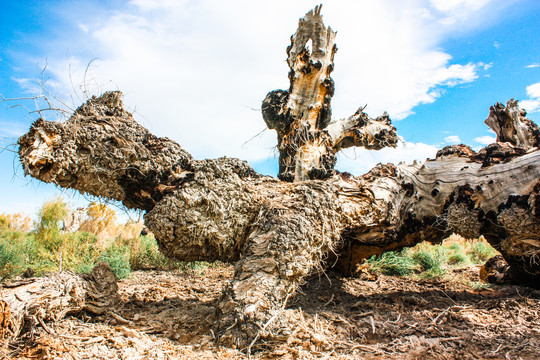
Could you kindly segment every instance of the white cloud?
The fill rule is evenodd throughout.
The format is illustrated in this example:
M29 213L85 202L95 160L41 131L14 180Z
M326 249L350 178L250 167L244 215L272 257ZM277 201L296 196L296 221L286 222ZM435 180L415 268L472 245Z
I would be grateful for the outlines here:
M457 23L465 21L475 13L484 8L490 3L490 0L431 0L430 2L432 7L443 15L439 21L443 25L453 25Z
M490 63L486 64L482 63L477 64L480 66L486 71L488 70L493 66L492 63Z
M540 67L540 64L536 63L532 63L532 64L525 66L525 68L535 68Z
M445 13L467 13L479 10L485 6L491 1L487 0L431 0L430 2L433 7L438 10Z
M540 98L540 82L529 86L526 89L528 96L532 98Z
M350 172L354 175L362 175L374 167L377 163L392 163L396 164L400 162L412 163L414 161L424 161L428 158L434 158L439 149L435 146L422 143L405 142L402 138L396 148L385 148L378 151L362 149L346 149L338 154L338 161L336 168L341 171L346 171Z
M526 100L520 101L520 106L529 112L535 112L540 111L540 82L527 86L526 90L530 99Z
M486 136L482 136L474 138L474 141L483 145L488 145L496 142L496 137L485 135Z
M126 104L137 107L138 119L159 136L167 136L177 141L197 157L237 156L249 160L260 160L268 157L276 143L274 131L267 131L259 138L242 147L243 143L265 128L260 113L249 109L258 107L268 91L288 87L285 49L300 17L317 3L308 0L299 1L277 0L270 2L208 0L199 2L164 0L133 0L123 9L118 9L107 16L81 18L80 32L62 48L56 40L54 46L64 51L54 60L49 56L49 68L67 88L83 79L89 58L99 57L86 74L86 85L96 91L119 88L124 91ZM444 1L413 0L396 5L393 0L367 2L332 1L322 7L325 23L338 30L334 77L337 86L333 104L333 115L338 118L350 116L360 105L368 104L367 112L374 117L387 110L395 121L412 113L416 105L433 102L444 93L444 88L474 81L482 64L453 64L451 55L441 50L440 45L446 37L458 30L479 26L478 11L486 11L488 0L475 1ZM77 56L65 57L66 47L74 54L86 53L89 57ZM441 21L454 17L454 22L441 26Z
M456 135L451 135L446 137L445 136L444 140L446 143L453 144L459 144L461 143L461 139Z

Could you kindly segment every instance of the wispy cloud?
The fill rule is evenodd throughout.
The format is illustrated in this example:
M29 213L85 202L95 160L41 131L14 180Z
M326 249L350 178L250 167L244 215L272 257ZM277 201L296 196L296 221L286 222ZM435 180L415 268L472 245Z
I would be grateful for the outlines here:
M477 0L473 1L467 0L431 0L430 2L434 9L443 14L439 22L444 25L453 25L461 21L467 20L471 15L487 6L490 2L490 0Z
M488 70L494 65L491 63L486 64L481 62L477 65L481 67L486 71Z
M529 112L536 112L540 111L540 82L539 82L526 87L528 97L530 98L526 100L520 101L520 106Z
M446 143L453 144L460 144L461 142L461 140L459 136L455 135L452 135L445 137L444 140Z
M347 149L338 154L338 160L336 168L343 171L348 171L355 175L360 175L365 173L379 163L392 163L396 164L400 162L411 163L416 160L419 161L424 161L428 158L434 158L439 149L435 146L422 143L407 142L402 139L396 148L386 148L379 151L372 151L364 149Z
M482 136L474 138L474 141L480 144L484 145L488 145L492 143L496 142L496 137L485 135L486 136Z
M525 66L525 68L535 68L540 67L540 64L536 63L532 63L532 64Z

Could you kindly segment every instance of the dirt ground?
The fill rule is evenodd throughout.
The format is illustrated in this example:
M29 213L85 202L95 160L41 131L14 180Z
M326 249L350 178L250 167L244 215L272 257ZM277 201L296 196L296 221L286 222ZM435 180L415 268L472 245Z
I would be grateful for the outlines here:
M295 298L291 299L283 315L289 321L291 333L287 339L269 341L264 339L251 349L235 350L216 346L214 342L215 302L233 272L231 267L222 265L203 269L204 273L193 271L160 272L156 271L135 272L132 277L119 282L122 303L106 316L90 318L83 314L68 317L37 336L35 342L12 346L10 356L22 359L246 359L417 359L540 359L540 291L522 287L510 286L476 287L478 268L455 270L445 281L409 279L379 275L375 277L365 273L359 278L346 278L330 273L310 278Z

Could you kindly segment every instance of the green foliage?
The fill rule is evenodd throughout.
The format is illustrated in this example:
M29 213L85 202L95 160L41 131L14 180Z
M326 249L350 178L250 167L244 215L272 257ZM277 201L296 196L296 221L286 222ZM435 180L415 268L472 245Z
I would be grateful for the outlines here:
M490 258L498 254L482 237L474 243L461 238L448 240L439 245L434 245L427 243L422 243L412 248L407 248L399 252L388 252L378 256L374 256L367 260L371 270L385 275L414 276L425 278L439 278L445 276L451 267L460 267L467 266L471 264L482 264Z
M170 269L183 268L187 271L202 270L208 264L198 263L188 264L176 262L167 258L159 251L157 242L153 236L139 236L140 228L131 224L128 230L109 240L98 237L95 231L91 232L81 231L63 232L63 222L68 214L68 205L60 199L54 199L45 203L39 212L39 216L34 231L28 228L29 219L21 214L10 215L0 214L0 281L20 275L30 266L38 276L46 272L54 272L62 270L70 270L83 273L88 272L100 261L108 262L118 278L124 278L130 275L132 270L155 269ZM108 209L100 205L90 204L88 212L97 216L89 218L95 226L88 228L97 229L99 234L104 234L104 229L113 227L113 218ZM127 240L125 234L130 234Z
M36 242L34 234L30 233L26 234L16 231L4 230L0 230L0 281L12 277L25 271L28 267L32 267L37 273L41 273L47 271L51 268L51 262L44 256L38 243Z
M216 265L216 263L210 263L203 261L196 261L192 262L178 262L174 264L183 271L188 273L195 274L202 276L205 274L206 269L207 269Z
M0 280L6 278L15 268L20 267L19 259L16 253L4 243L0 243Z
M449 250L442 246L436 246L429 244L421 244L424 246L419 246L417 251L412 252L412 260L419 265L423 277L440 277L445 275L447 270L446 267Z
M141 236L137 238L129 240L130 250L130 263L133 270L162 269L176 268L180 264L164 256L159 250L158 244L153 236Z
M36 238L48 251L57 251L62 243L62 237L60 231L63 224L63 220L68 214L67 204L61 198L55 198L45 203L40 210L38 216L38 222L36 230Z
M492 247L484 240L484 241L475 242L470 248L467 253L472 263L477 264L482 264L492 257L497 255L499 253Z
M99 255L98 262L106 262L110 264L111 269L115 274L120 279L128 277L131 273L131 267L129 259L130 258L129 247L121 247L116 245L112 245Z
M369 259L367 261L373 271L382 273L386 275L397 275L399 276L410 275L416 272L418 268L417 264L412 259L408 254L408 250L406 249L401 252L386 252L379 256L373 256Z
M458 266L465 266L470 264L470 260L468 256L466 254L462 246L458 243L452 243L448 248L450 252L448 256L447 262L449 265Z

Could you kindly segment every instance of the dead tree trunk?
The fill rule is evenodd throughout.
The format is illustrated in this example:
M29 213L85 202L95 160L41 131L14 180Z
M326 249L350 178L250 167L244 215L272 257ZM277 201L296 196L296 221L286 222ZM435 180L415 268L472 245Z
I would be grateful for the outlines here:
M371 149L379 149L397 144L398 138L387 114L375 119L368 118L361 107L353 116L346 119L331 121L331 100L334 94L334 82L330 76L334 66L333 61L337 48L335 44L336 33L329 27L325 27L320 14L321 6L317 6L299 21L297 32L291 37L291 44L287 49L290 85L289 90L274 90L267 95L262 105L263 118L270 129L275 129L278 135L279 163L279 179L286 181L302 181L312 179L326 179L333 174L336 161L336 153L343 148L359 146Z
M45 323L61 320L68 314L78 313L84 311L95 314L102 314L110 310L117 300L117 288L116 279L108 264L102 263L94 268L91 273L81 275L70 272L63 272L40 278L20 279L8 284L3 285L0 302L2 310L0 317L0 332L12 339L23 337L32 337L37 328L43 327L45 331L53 332Z
M182 260L218 260L235 263L235 275L219 303L221 318L219 333L224 344L246 346L261 336L286 335L280 315L288 299L306 275L324 268L325 260L337 255L340 268L348 272L366 257L390 250L398 250L425 240L437 242L453 231L470 237L482 234L499 249L510 263L515 280L538 286L540 271L540 151L538 147L538 127L524 117L515 102L493 107L488 120L503 141L489 146L478 153L465 146L448 147L440 151L436 159L413 165L379 165L364 176L356 177L331 171L334 162L323 161L345 146L362 145L375 148L394 143L395 131L386 118L373 121L360 111L350 119L331 122L329 118L329 88L325 85L332 57L317 61L328 70L321 74L316 71L318 67L303 48L308 35L314 29L325 35L322 40L311 36L315 53L321 48L334 51L333 32L321 25L319 12L309 12L293 40L289 54L307 64L300 73L293 60L290 92L270 93L265 101L264 118L269 126L278 130L280 146L280 177L285 180L326 179L290 182L259 175L247 163L237 159L195 160L172 140L155 137L135 122L130 114L122 108L121 93L114 92L90 99L65 123L36 121L28 133L19 139L19 154L26 173L44 181L121 201L127 206L146 209L145 221L166 255ZM319 89L315 97L310 89ZM300 83L305 91L294 87ZM303 44L294 45L301 37Z

